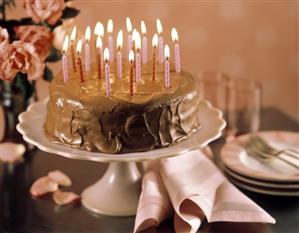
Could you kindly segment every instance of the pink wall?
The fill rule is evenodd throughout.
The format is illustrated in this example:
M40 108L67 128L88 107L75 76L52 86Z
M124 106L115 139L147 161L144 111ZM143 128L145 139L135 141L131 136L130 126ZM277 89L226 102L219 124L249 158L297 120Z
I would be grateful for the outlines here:
M82 11L75 23L84 30L87 25L93 26L97 20L105 22L110 18L114 19L116 33L121 27L125 29L125 17L130 16L134 27L140 27L140 21L144 19L151 34L155 28L155 19L159 16L164 27L165 35L169 35L171 27L175 26L178 30L180 39L183 69L196 73L202 70L211 69L225 72L234 78L248 78L258 80L263 83L263 102L265 106L276 106L295 118L299 119L298 93L299 85L298 73L299 69L298 40L298 2L290 0L286 1L143 1L89 1L77 0L71 3ZM11 11L12 16L22 15L23 11ZM171 42L170 36L166 39Z

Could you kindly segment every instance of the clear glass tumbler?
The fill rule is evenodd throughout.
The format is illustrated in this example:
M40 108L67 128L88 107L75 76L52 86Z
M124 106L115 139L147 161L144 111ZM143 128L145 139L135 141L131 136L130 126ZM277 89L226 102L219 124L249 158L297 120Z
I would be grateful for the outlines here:
M208 100L212 105L213 106L223 111L225 117L225 113L227 106L227 84L229 80L229 77L223 73L215 71L204 71L200 73L197 76L199 80L200 88L200 94L202 98Z
M260 117L262 97L262 88L260 83L256 81L247 79L230 79L227 85L227 129L226 131L229 135L234 136L242 134L249 133L258 132L260 125Z

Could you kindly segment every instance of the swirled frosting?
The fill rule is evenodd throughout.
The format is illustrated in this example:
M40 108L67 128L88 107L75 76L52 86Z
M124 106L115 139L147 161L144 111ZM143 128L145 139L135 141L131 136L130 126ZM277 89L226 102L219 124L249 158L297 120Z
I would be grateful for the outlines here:
M188 72L182 72L178 74L171 70L171 89L164 89L164 71L158 70L155 83L152 79L151 66L147 65L142 67L142 82L137 85L134 81L134 96L129 95L129 74L125 73L121 80L115 76L115 67L113 67L110 77L111 85L111 93L110 97L105 97L105 78L98 79L95 67L84 78L84 82L80 83L80 78L77 73L70 73L68 83L64 83L61 73L50 83L50 97L47 108L47 115L44 127L47 137L53 142L85 150L109 153L117 153L145 151L168 146L185 139L193 132L200 128L197 118L199 96L197 82Z

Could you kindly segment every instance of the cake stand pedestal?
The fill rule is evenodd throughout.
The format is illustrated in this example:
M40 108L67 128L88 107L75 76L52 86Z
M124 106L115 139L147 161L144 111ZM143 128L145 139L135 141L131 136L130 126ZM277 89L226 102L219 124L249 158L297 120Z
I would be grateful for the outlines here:
M43 125L45 120L47 110L46 107L47 99L45 101L34 103L28 107L26 111L19 115L19 123L16 128L23 136L24 140L36 146L43 151L63 156L68 158L110 163L108 169L102 178L92 186L86 188L82 194L82 203L86 208L95 213L113 216L131 216L136 214L137 206L141 188L141 175L137 169L136 162L141 161L154 160L181 155L182 154L202 147L221 136L221 133L225 126L225 122L222 118L222 112L214 108L206 101L200 101L198 106L199 110L198 120L201 126L201 129L192 134L189 138L170 147L163 148L145 152L141 152L121 154L110 154L86 151L50 142L44 133Z
M111 162L106 172L102 178L97 182L91 186L85 189L82 194L82 203L85 207L93 212L106 215L115 216L130 216L135 215L140 194L141 175L137 167L135 162Z

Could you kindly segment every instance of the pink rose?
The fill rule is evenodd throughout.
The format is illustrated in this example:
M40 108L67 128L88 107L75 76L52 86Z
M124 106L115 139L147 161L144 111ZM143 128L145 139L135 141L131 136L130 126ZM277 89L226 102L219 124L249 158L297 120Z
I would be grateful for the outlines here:
M0 51L2 51L6 45L7 46L9 43L9 35L7 29L0 27Z
M0 79L11 81L13 80L18 72L27 73L29 80L34 80L39 78L43 76L45 66L43 61L39 55L35 52L35 48L30 44L19 41L15 41L11 44L10 44L0 51Z
M50 25L54 25L61 17L65 6L64 0L24 0L24 8L25 8L28 15L31 16L33 21L37 23L44 21L48 22Z
M20 38L21 41L26 42L32 44L35 48L36 51L44 61L48 56L49 55L53 39L53 36L49 28L41 26L20 26L15 28L16 35Z

